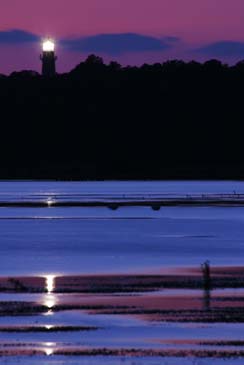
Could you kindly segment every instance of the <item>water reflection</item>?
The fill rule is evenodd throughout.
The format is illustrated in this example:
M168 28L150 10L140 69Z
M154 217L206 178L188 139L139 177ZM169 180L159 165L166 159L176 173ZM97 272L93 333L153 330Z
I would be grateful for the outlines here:
M54 328L54 325L45 325L45 328L48 330L52 330L50 329Z
M209 311L211 306L211 286L212 288L211 281L211 272L210 263L207 259L207 261L201 265L202 272L203 276L203 284L204 296L203 300L204 310Z
M52 293L55 289L55 276L53 275L47 275L46 278L46 289L48 293Z
M54 349L49 348L51 349L47 348L44 350L46 355L48 356L52 355L54 351L52 350Z
M48 207L50 207L56 202L50 197L49 197L46 202L47 202Z
M52 313L52 309L56 304L56 298L53 292L55 289L55 276L53 275L47 275L46 277L45 288L47 292L44 299L44 304L48 309L46 315L51 315Z
M209 311L211 310L211 290L209 290L205 289L204 292L203 302L203 306L204 310Z
M50 342L45 342L42 344L46 347L44 347L44 351L47 356L51 356L54 352L54 348L56 345L56 343Z
M44 305L50 310L54 307L56 303L56 299L54 295L47 294L44 301Z

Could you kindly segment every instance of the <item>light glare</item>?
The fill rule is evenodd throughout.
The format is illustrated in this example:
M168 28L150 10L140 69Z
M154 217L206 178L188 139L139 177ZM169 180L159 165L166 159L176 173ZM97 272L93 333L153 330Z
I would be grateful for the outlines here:
M55 287L55 276L53 275L47 275L46 278L46 288L48 293L52 293Z
M52 199L53 198L49 198L48 197L47 204L50 208L54 202Z
M49 295L50 296L46 298L44 304L49 310L53 308L55 306L56 302L54 297Z
M52 325L47 325L44 327L48 330L52 329L53 328L55 327Z
M49 348L45 349L45 352L46 356L51 356L53 353L54 352L53 349L47 349Z
M54 41L49 39L50 40L45 40L43 43L43 51L46 52L54 52L55 48L55 44Z
M53 355L54 351L54 348L52 348L56 346L56 343L49 342L45 342L47 343L44 343L45 348L44 349L45 354L48 356L49 356Z

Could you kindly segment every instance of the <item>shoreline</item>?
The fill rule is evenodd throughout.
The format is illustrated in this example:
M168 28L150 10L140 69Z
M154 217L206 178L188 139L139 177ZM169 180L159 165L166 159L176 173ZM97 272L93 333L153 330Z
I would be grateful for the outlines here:
M44 277L33 276L0 277L0 288L6 288L0 292L0 355L2 359L6 358L18 359L21 365L27 359L33 359L33 364L41 358L46 362L63 357L67 362L72 357L79 359L115 359L148 359L149 364L154 358L199 359L244 359L244 339L242 330L244 325L244 266L219 266L211 268L211 276L213 283L220 283L225 289L204 290L201 269L196 267L181 267L170 273L163 267L162 273L128 274L58 276L48 275ZM227 336L232 327L236 329L233 335ZM235 289L236 285L230 288L229 283L237 283L239 289ZM216 330L215 335L211 337L211 328ZM195 288L188 289L192 284L198 284Z
M18 275L14 276L6 275L0 276L0 293L8 292L29 293L45 293L47 290L47 281L49 277L52 279L54 288L52 292L57 293L80 293L99 292L103 290L103 292L114 293L117 291L124 292L142 292L155 291L163 289L203 289L203 280L201 267L191 266L176 266L172 267L153 269L148 269L143 271L124 273L72 274L29 275ZM211 274L211 289L239 288L243 288L244 278L244 266L225 266L210 266Z

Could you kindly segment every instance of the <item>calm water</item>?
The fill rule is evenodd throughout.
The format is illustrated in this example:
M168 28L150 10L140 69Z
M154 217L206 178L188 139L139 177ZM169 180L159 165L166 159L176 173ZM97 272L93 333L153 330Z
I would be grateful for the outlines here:
M70 208L0 208L0 275L80 273L144 271L167 266L188 265L198 265L208 258L214 265L242 265L244 255L244 208L226 208L166 207L155 213L151 208L122 208L114 212L106 208ZM68 182L0 182L0 199L9 199L27 197L31 199L66 197L82 194L100 194L111 196L118 194L142 194L146 196L153 194L233 193L244 193L244 183L236 182L108 182L86 183Z
M185 207L166 207L157 212L149 208L123 208L113 211L106 208L20 208L0 208L0 276L36 276L96 273L142 273L159 272L162 268L182 266L198 266L207 259L211 261L211 265L244 266L244 208ZM133 365L172 365L243 364L243 358L221 358L168 357L164 358L150 357L91 357L57 356L53 354L56 349L91 348L181 349L210 350L219 346L201 345L196 341L215 341L244 340L244 325L239 323L169 323L159 320L154 322L142 317L122 315L91 313L84 310L52 311L52 306L63 302L78 303L88 303L118 300L118 294L110 297L100 294L96 296L87 296L81 293L76 295L49 293L0 293L0 303L17 302L47 304L47 312L20 316L0 315L0 349L39 350L44 353L33 356L14 354L1 357L0 364L82 365ZM219 194L244 193L244 183L236 182L110 182L86 183L26 182L0 182L0 200L27 199L31 200L62 199L76 199L78 195L87 196L101 195L106 196L143 194L145 198L153 194ZM39 326L85 326L98 326L98 331L86 332L28 332L18 333L1 331L1 327L12 326L18 327ZM202 301L202 292L197 290L190 292L168 290L156 293L157 298L164 298L166 305L173 294L172 307L188 295L190 304ZM152 293L140 293L136 295L132 291L128 296L128 301L135 296L144 303L146 296L154 298ZM237 347L225 346L226 350L244 349L241 345ZM238 297L244 296L241 288ZM227 292L226 296L235 296Z

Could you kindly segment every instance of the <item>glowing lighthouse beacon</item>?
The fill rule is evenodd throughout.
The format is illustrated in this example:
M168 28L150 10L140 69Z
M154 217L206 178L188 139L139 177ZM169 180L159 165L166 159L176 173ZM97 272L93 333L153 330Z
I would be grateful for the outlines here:
M42 75L46 77L52 77L56 75L56 62L57 58L55 54L55 44L53 40L49 39L48 39L44 41L42 45L42 50L43 52L41 56L40 56L42 63Z

